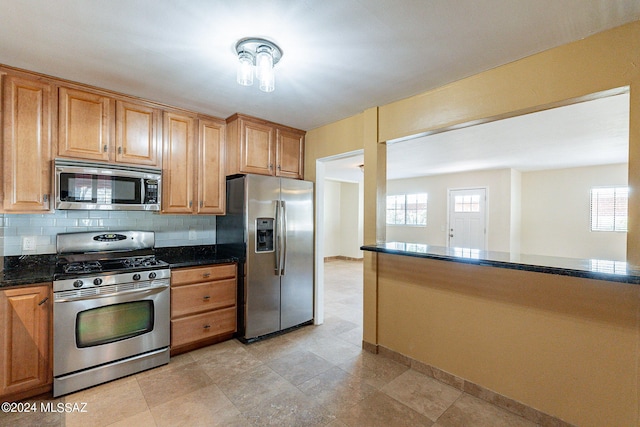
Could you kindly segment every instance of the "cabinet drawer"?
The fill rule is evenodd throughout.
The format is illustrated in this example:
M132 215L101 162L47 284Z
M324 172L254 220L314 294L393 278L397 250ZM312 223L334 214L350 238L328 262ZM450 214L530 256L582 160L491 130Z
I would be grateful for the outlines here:
M232 333L236 331L236 306L228 308L217 310L210 312L189 316L175 320L171 320L171 346L176 347L227 333Z
M172 275L171 282L172 286L188 284L221 279L228 278L234 278L236 275L236 264L222 264L220 265L212 265L204 267L177 269L172 270Z
M195 313L236 305L236 278L228 279L198 284L186 285L175 287L171 289L171 314L172 318Z

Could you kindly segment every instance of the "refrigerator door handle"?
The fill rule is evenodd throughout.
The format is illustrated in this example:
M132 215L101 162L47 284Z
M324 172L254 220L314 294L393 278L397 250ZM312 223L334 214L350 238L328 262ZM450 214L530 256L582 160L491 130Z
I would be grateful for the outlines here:
M280 270L281 256L281 245L280 241L281 237L280 232L280 224L281 218L280 201L275 200L275 220L274 231L275 253L275 266L274 270L276 276L280 276L281 268Z
M286 267L287 245L287 217L286 202L282 200L281 204L282 208L282 223L283 221L282 233L283 245L282 254L281 275L284 276Z

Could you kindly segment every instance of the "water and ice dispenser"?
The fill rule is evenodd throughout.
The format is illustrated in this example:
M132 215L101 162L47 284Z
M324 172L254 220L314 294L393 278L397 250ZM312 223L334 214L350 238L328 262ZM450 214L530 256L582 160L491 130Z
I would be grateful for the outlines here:
M255 247L256 252L274 252L274 218L256 218L256 243Z

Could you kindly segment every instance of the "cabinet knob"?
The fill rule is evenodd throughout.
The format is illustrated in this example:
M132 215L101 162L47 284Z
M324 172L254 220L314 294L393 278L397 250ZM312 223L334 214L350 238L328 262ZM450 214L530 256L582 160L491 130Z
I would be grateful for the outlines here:
M120 147L122 146L118 147L118 154L122 154L122 147Z
M207 330L211 328L211 326L207 324L203 326L203 329Z
M49 298L50 297L45 297L43 300L38 303L38 306L40 306L47 302Z
M192 200L190 200L189 202L189 206L191 209L192 205Z
M277 168L280 172L281 169L281 166L279 165L278 164Z
M273 164L269 164L269 169L273 169Z
M212 274L209 272L205 273L203 273L203 277L206 278L210 276Z
M103 152L107 152L108 148L106 144L103 146Z
M204 296L203 299L204 300L206 301L210 299L210 296L208 295L206 296Z

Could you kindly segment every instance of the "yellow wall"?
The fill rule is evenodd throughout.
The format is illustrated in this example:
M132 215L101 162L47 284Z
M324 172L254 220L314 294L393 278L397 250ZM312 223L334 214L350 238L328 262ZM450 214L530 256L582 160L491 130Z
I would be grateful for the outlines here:
M364 149L363 138L364 129L363 126L363 114L359 114L310 131L305 135L305 161L304 170L305 180L315 181L316 173L316 160L353 151Z
M638 421L637 353L640 342L638 331L638 314L640 310L640 286L505 269L378 253L378 341L380 345L443 370L577 425L584 426L635 426Z
M385 276L383 256L365 252L364 275L364 342L374 345L378 344L436 366L550 414L580 425L639 425L640 343L639 287L631 287L587 280L482 267L470 274L465 265L447 262L447 274L460 274L453 289L443 289L442 282L432 278L425 260L411 260L421 274L414 280L411 268L395 270L393 280ZM640 162L640 22L635 22L494 69L416 96L366 111L362 114L307 133L306 178L315 180L315 159L361 148L365 149L365 245L384 240L379 209L384 205L385 183L385 141L462 124L548 108L554 104L623 86L630 86L629 184L631 188L627 245L627 261L640 267L640 190ZM472 346L480 353L482 365L460 354ZM436 334L441 326L446 331L460 333L460 339L454 342ZM502 299L503 284L517 283L515 294ZM433 303L432 297L467 320L458 320ZM519 365L534 372L538 377L527 376L518 370ZM546 290L558 296L564 306L545 295ZM465 330L472 327L485 329L474 335ZM570 305L572 297L581 303L580 307ZM445 343L434 353L434 342ZM481 322L474 327L472 314ZM597 296L609 301L605 307ZM531 299L536 302L535 307L525 302ZM509 352L512 341L516 351ZM418 333L422 327L428 335ZM371 143L375 134L378 144Z

